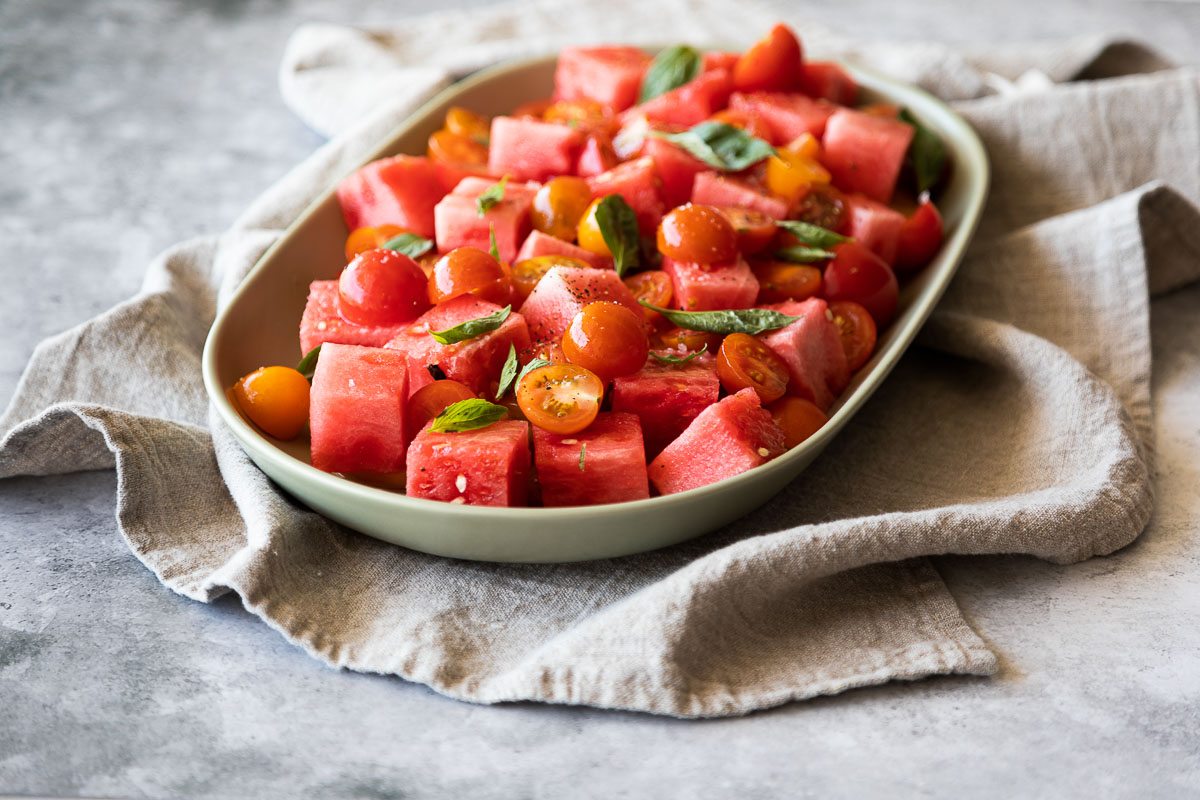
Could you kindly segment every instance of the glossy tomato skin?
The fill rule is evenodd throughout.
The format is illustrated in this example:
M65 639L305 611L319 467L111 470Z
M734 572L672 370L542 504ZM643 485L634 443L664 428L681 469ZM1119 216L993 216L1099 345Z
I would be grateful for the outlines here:
M345 253L347 264L356 256L368 250L382 248L389 240L407 232L398 225L385 224L377 226L357 228L348 235L345 246Z
M768 345L748 334L734 333L725 337L717 353L717 369L722 387L732 395L745 388L752 388L757 392L763 405L770 403L785 395L790 374L787 365Z
M533 226L536 230L569 242L576 237L577 228L592 201L591 192L586 181L582 178L571 176L558 176L546 182L536 193L532 201L531 216Z
M760 91L788 91L797 88L801 76L802 56L801 44L793 32L784 24L776 24L764 38L750 47L735 63L732 76L735 90L743 92Z
M830 302L849 300L860 304L868 311L878 326L883 326L894 316L898 301L898 282L891 268L878 255L852 241L834 246L835 256L825 269L823 295Z
M901 229L895 267L899 270L912 270L922 267L932 259L942 244L944 232L942 218L935 205L928 198L924 198L917 208L907 219Z
M777 261L767 261L756 264L752 267L756 278L759 282L758 303L776 303L790 300L801 301L818 294L822 285L821 271L814 266Z
M783 430L785 438L785 446L790 449L795 447L817 432L828 420L828 416L817 406L809 400L788 395L775 401L767 409L778 426Z
M798 200L791 216L794 219L816 225L843 234L849 221L848 208L844 198L838 190L826 184L813 184Z
M531 423L552 433L569 434L582 431L596 419L603 397L604 385L600 378L585 368L572 364L554 364L531 370L521 379L516 389L517 402L526 419Z
M574 316L562 338L562 349L569 362L583 367L594 373L607 383L612 378L637 372L645 365L649 350L643 320L627 308L614 302L599 301L586 305Z
M833 320L839 331L850 371L855 372L864 365L874 351L877 335L877 326L867 309L854 301L836 301L828 304L828 310L833 316Z
M363 325L388 325L399 324L418 316L430 306L425 289L425 274L417 263L407 256L391 250L373 249L364 252L355 257L341 273L338 284L339 312L346 321Z
M469 135L456 133L444 128L431 135L427 143L427 157L432 161L469 169L478 169L486 167L488 159L488 147Z
M662 308L668 308L673 296L673 286L670 276L662 270L649 270L624 278L623 283L629 288L636 301L643 301ZM659 313L643 307L642 311L646 322L657 322L663 318Z
M602 255L611 256L611 252L603 238L599 224L596 218L596 210L603 198L598 196L588 206L576 229L577 242L580 247L591 252Z
M721 211L711 206L688 203L673 209L664 216L657 230L657 245L660 252L673 260L690 263L711 264L726 262L736 257L738 249L738 234Z
M490 132L490 124L488 119L465 108L456 106L448 109L443 127L452 133L472 137L482 144L487 142Z
M442 379L423 386L408 399L406 424L410 437L414 436L431 420L455 402L474 398L475 394L463 383L447 379Z
M726 207L719 209L737 233L737 245L742 254L749 255L760 252L771 242L778 230L774 219L761 211L743 207Z
M298 436L309 420L310 386L306 378L293 368L278 366L260 368L242 378L233 386L233 393L239 407L255 424L269 435L282 440L290 440Z
M482 299L504 306L510 302L512 286L511 278L500 262L484 251L471 247L459 247L441 257L435 264L427 283L428 300L435 305L465 294L472 294Z

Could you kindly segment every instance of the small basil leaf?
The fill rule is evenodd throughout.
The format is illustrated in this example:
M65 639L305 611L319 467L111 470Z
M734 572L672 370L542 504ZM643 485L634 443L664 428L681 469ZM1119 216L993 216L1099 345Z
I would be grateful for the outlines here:
M500 255L495 234L495 227L493 223L489 229L490 247L489 252L492 257L498 261L500 261Z
M382 245L382 249L387 249L395 251L415 259L428 252L433 248L434 244L432 240L413 233L403 233L389 240Z
M508 390L517 376L519 361L516 350L514 345L510 343L510 349L506 360L501 372L498 386L495 396L495 400L500 400Z
M430 335L439 343L445 345L452 345L498 329L510 315L513 306L509 305L498 311L486 316L466 321L448 329L440 331L429 331Z
M541 367L552 365L555 362L539 358L534 358L521 369L514 382L514 386L519 386L525 375L532 371Z
M449 406L434 418L431 428L432 432L459 432L486 427L505 418L508 412L504 406L496 405L482 399L473 398L457 402Z
M621 195L613 194L603 198L597 206L595 213L596 221L606 245L614 258L614 265L618 276L622 276L627 268L637 266L639 262L639 233L636 214Z
M299 372L311 383L314 375L322 345L318 344L307 353L296 366L296 370Z
M650 353L654 358L663 363L672 364L682 364L691 361L707 351L707 343L701 349L684 357L676 356L668 354L660 354L652 350Z
M640 304L661 314L678 327L695 331L725 335L733 333L745 333L753 335L769 330L782 328L802 318L802 316L791 316L774 310L753 308L747 309L693 312L661 308L639 299Z
M803 244L818 248L829 248L841 243L851 241L850 237L843 236L826 228L806 222L793 220L783 220L776 223L778 227L782 228L795 236Z
M906 107L900 111L899 119L913 126L914 135L909 147L908 158L912 165L916 179L918 194L926 191L936 184L944 169L947 156L946 147L940 136L921 124Z
M426 366L427 371L434 380L446 380L447 376L440 366L437 364L431 364Z
M482 217L497 204L504 199L505 190L508 176L504 175L498 183L494 184L478 196L476 203L477 212L479 217Z
M580 457L579 458L578 465L580 472L585 471L586 442L581 443Z
M649 135L661 138L679 146L699 160L719 170L732 171L741 171L776 153L775 148L767 142L751 135L742 129L720 122L704 121L686 131L675 133L650 130Z
M802 264L808 264L833 258L836 254L831 251L820 248L801 245L782 249L774 251L774 256L781 261Z
M653 60L644 77L640 88L639 103L643 103L689 82L699 75L702 67L702 57L699 51L687 45L677 45L661 51Z

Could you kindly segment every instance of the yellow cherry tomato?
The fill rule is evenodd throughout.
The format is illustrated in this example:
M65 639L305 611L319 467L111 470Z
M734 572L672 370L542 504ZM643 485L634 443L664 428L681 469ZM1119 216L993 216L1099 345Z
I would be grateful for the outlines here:
M310 397L310 386L307 379L294 368L280 366L261 367L241 378L233 387L233 394L242 410L251 421L269 435L282 440L289 440L298 436L308 422Z

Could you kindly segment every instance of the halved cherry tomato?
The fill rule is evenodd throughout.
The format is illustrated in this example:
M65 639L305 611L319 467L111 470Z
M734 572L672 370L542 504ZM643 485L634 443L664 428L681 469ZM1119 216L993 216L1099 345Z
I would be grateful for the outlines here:
M472 294L484 300L503 305L511 300L512 281L501 263L484 251L471 247L459 247L442 256L436 263L428 281L428 299L436 305L464 294Z
M891 268L873 252L851 240L833 247L835 256L825 268L823 294L828 301L850 300L860 304L866 309L878 325L885 325L894 315L898 300L898 282Z
M575 238L577 229L592 201L591 191L586 181L582 178L571 176L558 176L548 181L538 189L532 201L531 216L533 226L536 230L569 242Z
M309 420L310 388L308 380L294 368L280 366L261 367L243 377L233 386L233 393L240 408L251 421L269 435L282 440L289 440L297 437Z
M943 238L943 222L940 214L933 203L925 196L917 208L907 219L901 228L895 268L902 270L916 269L928 263L940 248Z
M777 227L773 218L758 210L744 207L723 207L719 210L731 224L737 234L738 248L742 253L747 255L759 252L768 245L775 234Z
M790 374L786 363L768 345L748 334L735 333L726 336L719 349L717 356L717 369L721 385L731 394L746 388L754 388L763 404L773 402L785 394Z
M649 270L626 277L623 281L633 295L635 300L643 301L662 308L668 308L673 295L673 284L669 275L661 270ZM647 322L656 322L663 319L662 315L650 309L642 307L643 315Z
M802 61L801 44L793 32L784 24L776 24L766 37L750 47L735 63L732 76L735 90L744 92L757 91L786 91L796 88L801 75Z
M786 148L779 148L776 154L766 159L765 185L772 192L794 203L814 184L829 184L832 176L816 158L803 155L797 151Z
M486 165L488 161L488 146L469 135L455 133L443 128L430 136L427 146L427 155L430 160L445 164L467 168L475 168Z
M828 421L828 417L820 408L810 401L799 397L788 396L780 398L770 405L767 409L776 423L784 431L785 445L789 450L808 438L818 430Z
M610 111L599 103L587 100L557 101L546 108L541 117L547 121L570 125L586 131L599 130L607 133L611 131L615 121Z
M877 335L877 328L874 320L866 308L856 302L843 300L829 303L828 308L838 329L850 371L855 371L862 367L870 357L874 349Z
M577 227L576 233L578 245L584 249L597 254L611 256L611 252L605 242L596 217L596 210L603 197L597 197L589 204Z
M758 302L776 303L790 300L801 301L816 295L820 292L822 281L821 271L814 266L777 261L768 261L754 265L752 269L759 283Z
M711 206L688 203L673 209L664 216L657 230L657 247L662 254L675 260L689 263L712 264L729 261L737 255L738 236L728 219L717 209Z
M402 227L396 225L386 224L373 227L361 227L354 230L348 235L345 245L345 253L347 262L351 261L357 255L368 250L381 248L389 240L406 232Z
M533 424L552 433L563 434L577 433L589 426L596 417L603 397L604 385L600 378L585 368L572 364L554 364L532 370L521 379L516 389L517 401L527 420Z
M795 219L813 224L840 233L848 221L848 210L844 199L838 190L826 184L812 184L805 193L801 195L791 216Z
M511 271L513 285L518 304L526 299L538 282L552 267L561 266L576 268L586 268L591 266L579 259L562 255L544 255L521 260L513 265Z
M569 362L589 369L606 382L616 377L637 372L645 365L649 347L642 318L624 306L610 301L597 301L584 306L572 319L562 337L562 349Z
M772 141L772 132L769 126L761 116L751 112L729 109L725 109L714 114L709 120L724 123L741 129L752 136L762 139L768 142Z
M444 125L445 129L454 134L467 136L486 146L490 136L490 124L487 118L462 107L454 106L447 111Z
M430 304L425 291L426 277L419 265L409 257L393 250L375 249L363 252L354 258L341 273L338 283L338 307L340 315L349 322L364 325L390 325L402 323L420 315Z
M715 354L722 343L722 337L718 334L712 334L675 327L661 332L658 337L664 349L679 350L682 346L684 350L696 352L707 347L707 352Z
M407 404L407 418L406 423L410 437L415 435L431 420L455 402L474 398L475 394L464 384L454 380L437 380L420 388L409 397Z

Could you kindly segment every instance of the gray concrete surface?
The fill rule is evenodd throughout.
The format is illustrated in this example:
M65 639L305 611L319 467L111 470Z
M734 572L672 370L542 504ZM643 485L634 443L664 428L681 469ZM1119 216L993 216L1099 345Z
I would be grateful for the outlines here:
M732 720L687 723L633 714L522 704L493 708L465 705L399 680L335 672L313 661L227 599L208 607L168 593L128 552L114 529L114 476L104 472L0 481L0 793L106 797L689 797L1184 797L1200 795L1200 387L1200 286L1155 302L1153 316L1159 466L1158 507L1147 534L1118 555L1064 568L1024 558L945 558L937 563L976 630L1002 655L1003 669L995 679L942 678L859 691ZM178 239L223 229L256 194L321 143L289 114L275 91L275 69L288 32L305 20L386 21L422 10L421 3L314 0L94 0L0 0L0 312L6 336L0 348L0 397L6 400L37 340L89 318L134 292L152 255ZM925 4L848 0L835 18L812 2L813 14L845 34L972 43L1116 31L1145 38L1180 62L1200 62L1200 5L1193 2Z

